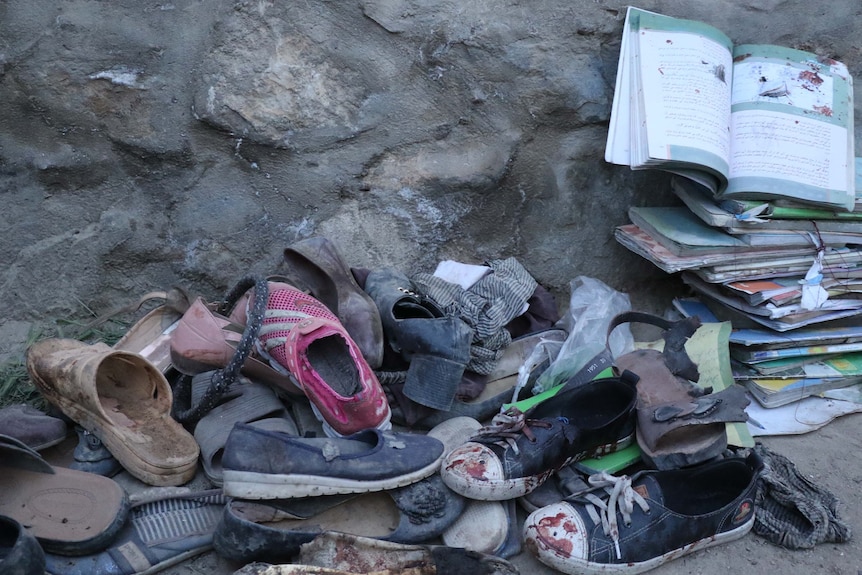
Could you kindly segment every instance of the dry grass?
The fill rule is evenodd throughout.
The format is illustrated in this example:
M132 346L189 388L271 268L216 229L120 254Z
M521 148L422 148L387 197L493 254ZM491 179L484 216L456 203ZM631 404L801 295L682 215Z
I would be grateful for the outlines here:
M96 327L88 327L86 323L66 320L56 320L52 328L44 330L35 330L28 336L27 347L39 340L56 337L76 339L90 343L103 342L111 346L118 341L130 326L126 323L112 320ZM21 403L26 403L43 410L47 408L46 402L38 390L31 382L23 360L13 359L0 364L0 407Z

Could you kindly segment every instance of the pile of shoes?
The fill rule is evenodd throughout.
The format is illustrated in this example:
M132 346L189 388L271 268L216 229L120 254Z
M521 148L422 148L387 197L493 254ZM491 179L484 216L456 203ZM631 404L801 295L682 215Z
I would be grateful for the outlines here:
M691 320L674 322L632 312L614 318L609 331L626 322L647 322L664 329L664 351L640 350L615 358L613 376L565 382L552 392L533 397L523 378L536 379L552 358L525 371L525 361L540 345L567 340L552 296L513 258L474 265L442 261L433 274L351 268L328 239L315 236L288 246L280 275L243 277L220 301L211 302L176 289L156 295L165 302L148 313L114 346L57 338L36 342L27 351L27 369L38 390L74 427L78 440L71 469L49 465L37 452L66 437L66 420L55 431L28 423L45 415L19 407L6 426L0 416L0 572L150 574L212 548L243 573L426 573L517 574L509 559L526 549L551 568L567 573L644 572L692 551L740 538L753 528L761 456L728 451L724 422L745 420L746 397L733 387L714 394L695 385L698 375L682 344L699 326ZM636 446L642 457L621 475L585 472L577 463ZM151 488L128 494L113 477L121 471Z

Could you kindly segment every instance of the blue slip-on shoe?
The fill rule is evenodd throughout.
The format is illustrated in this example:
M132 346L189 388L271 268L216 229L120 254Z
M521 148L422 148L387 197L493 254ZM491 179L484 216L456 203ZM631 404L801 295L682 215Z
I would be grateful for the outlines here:
M482 429L471 440L447 455L440 472L445 483L454 491L466 497L481 500L505 500L520 497L539 487L553 472L570 463L621 449L634 442L637 375L625 372L619 377L598 379L557 394L552 400L541 403L525 414L514 408L497 415L489 426Z
M223 460L224 491L227 495L244 499L281 499L378 491L409 485L433 474L439 469L443 454L443 444L435 438L418 434L367 429L346 437L306 438L237 423L232 430L225 445Z
M687 468L663 471L643 471L632 476L615 477L604 472L590 477L591 490L579 496L541 508L528 516L523 527L525 546L543 563L566 574L639 574L690 553L741 538L751 530L755 522L755 499L762 460L752 452L747 458L731 457Z

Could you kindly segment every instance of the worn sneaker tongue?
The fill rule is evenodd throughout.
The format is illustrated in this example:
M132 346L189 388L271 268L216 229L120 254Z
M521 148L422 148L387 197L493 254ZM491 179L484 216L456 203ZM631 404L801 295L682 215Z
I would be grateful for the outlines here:
M656 480L654 474L646 474L635 480L632 486L633 490L646 500L651 500L664 506L664 496L660 485Z

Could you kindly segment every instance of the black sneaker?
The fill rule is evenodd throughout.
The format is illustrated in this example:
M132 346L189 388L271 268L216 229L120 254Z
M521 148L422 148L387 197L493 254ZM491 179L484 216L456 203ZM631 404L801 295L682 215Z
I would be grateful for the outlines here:
M636 375L626 372L620 377L598 379L559 393L551 400L546 401L523 413L514 408L496 416L490 425L479 430L471 440L449 453L441 467L441 476L450 489L466 497L481 500L506 500L520 497L538 488L551 474L569 463L613 452L632 443L635 431Z
M573 574L641 573L693 552L741 538L751 530L755 522L755 500L758 476L763 466L759 456L752 452L747 458L733 457L682 469L661 471L647 470L634 475L615 477L605 473L591 476L592 490L571 500L548 505L529 515L524 526L525 547L533 552L541 562L564 573Z

